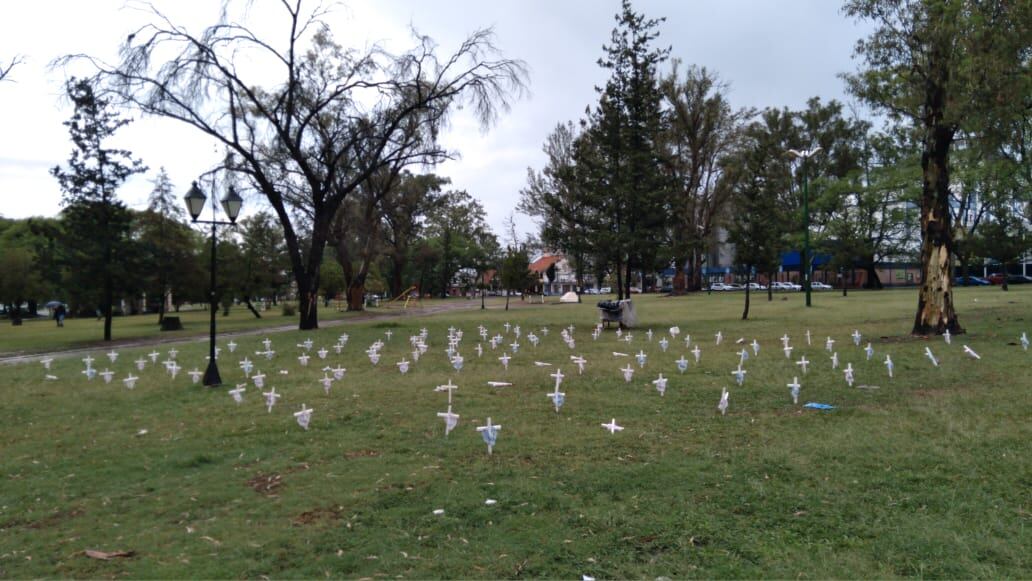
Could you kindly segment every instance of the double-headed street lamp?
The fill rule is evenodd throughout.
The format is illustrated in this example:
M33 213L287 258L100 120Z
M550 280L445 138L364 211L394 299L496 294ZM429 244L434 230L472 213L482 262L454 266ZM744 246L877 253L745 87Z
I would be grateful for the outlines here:
M216 227L220 225L234 225L241 209L243 200L231 186L221 200L221 204L230 222L214 220L216 210L214 196L212 200L212 220L198 220L207 200L207 196L199 189L196 180L184 198L193 223L206 224L211 224L211 260L210 283L210 339L209 362L203 377L203 385L213 387L221 384L221 379L216 361L216 313L217 309L216 288Z
M822 150L819 146L812 149L800 151L793 149L788 150L788 154L794 157L802 158L803 162L802 170L803 174L803 221L804 243L800 267L803 279L803 285L805 293L805 303L806 307L811 307L811 271L809 261L809 223L808 200L807 175L807 160Z

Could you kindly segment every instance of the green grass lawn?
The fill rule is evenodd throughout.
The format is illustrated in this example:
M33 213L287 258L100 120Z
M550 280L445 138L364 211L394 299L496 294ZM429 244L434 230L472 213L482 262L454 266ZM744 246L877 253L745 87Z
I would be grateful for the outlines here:
M57 328L54 320L45 318L25 319L22 326L11 326L9 321L0 322L9 326L0 336L0 356L50 352L65 349L91 347L106 348L103 339L103 320L87 317L66 319L64 328ZM145 339L179 339L193 337L206 337L209 332L209 312L201 307L168 313L172 316L179 316L183 325L183 330L163 332L159 329L157 313L113 318L112 338L115 342ZM262 318L257 318L243 305L233 306L228 316L223 316L221 310L217 316L218 332L243 331L268 327L297 325L298 315L283 316L281 307L277 306L262 312ZM320 305L319 314L321 321L332 321L355 317L361 313L341 311L334 302L329 308ZM367 314L401 311L399 306L370 309ZM434 305L441 301L427 299L422 301L423 306Z
M595 342L589 333L597 315L592 303L470 311L420 319L361 322L311 333L273 334L274 361L256 356L262 336L240 338L237 353L219 358L227 388L205 389L148 364L132 392L120 383L143 350L124 350L115 365L100 359L93 366L117 370L115 382L86 381L78 359L55 360L49 382L39 362L0 369L0 577L380 577L453 578L860 577L1032 577L1032 383L1027 374L1032 356L1016 343L1022 331L1032 332L1032 288L956 290L957 309L967 333L952 340L910 338L915 290L815 295L813 309L803 310L801 294L754 301L751 321L741 322L741 294L636 298L640 323L628 345L608 330ZM497 333L507 321L529 330L551 329L536 349L525 339L506 373L489 347L477 358L477 324ZM318 383L325 361L298 367L296 344L311 336L316 346L331 346L342 331L351 337L341 356L330 351L327 361L348 371L326 396ZM246 353L284 397L269 414L253 384L237 406L225 391L245 378L236 363ZM403 376L394 363L411 354L407 338L426 326L431 350ZM452 405L461 422L447 438L437 412L445 411L447 396L433 389L450 379L459 386ZM841 370L832 371L823 343L830 334L843 365L852 363L858 383L879 389L847 388ZM566 404L557 415L547 397L554 368L533 366L533 361L550 362L563 369ZM464 370L452 371L444 354L448 327L463 329ZM744 387L733 384L739 338L760 341L761 352L747 361ZM801 402L832 403L834 411L811 411L792 404L786 384L797 374L802 384ZM701 363L679 374L673 361L685 354L684 334L702 347ZM491 457L475 429L489 416L503 426ZM641 350L650 358L627 384L617 369L635 361L611 356ZM204 344L179 347L183 369L204 368ZM135 551L131 557L100 562L82 555L85 549ZM363 351L391 329L379 366L372 366ZM870 363L848 335L858 328L877 351ZM315 409L308 432L298 427L292 415L303 403ZM664 354L657 343L675 323L683 333ZM664 398L649 383L660 373L671 379ZM559 331L574 324L575 350L561 343ZM723 386L732 392L726 417L716 410ZM790 360L783 355L778 338L787 332L795 349ZM612 435L599 426L614 417L626 430ZM583 376L568 361L573 353L589 360ZM793 362L804 354L813 364L805 377ZM882 363L889 353L897 376L890 381ZM981 361L962 356L962 343L980 353ZM936 369L923 354L928 346L942 362ZM512 381L513 387L490 388L490 380Z

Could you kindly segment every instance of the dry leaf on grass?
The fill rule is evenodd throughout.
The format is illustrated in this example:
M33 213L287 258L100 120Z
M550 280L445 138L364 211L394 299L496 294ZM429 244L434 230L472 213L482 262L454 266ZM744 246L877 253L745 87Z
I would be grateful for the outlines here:
M110 560L116 558L125 558L132 557L135 553L135 551L118 551L108 552L88 549L84 551L86 556L94 559L105 560Z

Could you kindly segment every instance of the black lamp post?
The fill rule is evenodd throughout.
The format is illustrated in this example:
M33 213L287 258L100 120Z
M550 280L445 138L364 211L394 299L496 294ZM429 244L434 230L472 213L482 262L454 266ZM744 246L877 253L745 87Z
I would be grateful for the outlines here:
M242 199L231 186L220 202L230 222L214 220L215 210L214 196L212 200L212 208L213 220L198 220L208 197L201 191L195 181L184 198L189 212L194 223L211 224L210 300L210 338L209 363L203 377L203 385L210 387L221 385L221 379L216 361L216 313L217 309L216 290L216 227L220 225L234 225L242 205Z

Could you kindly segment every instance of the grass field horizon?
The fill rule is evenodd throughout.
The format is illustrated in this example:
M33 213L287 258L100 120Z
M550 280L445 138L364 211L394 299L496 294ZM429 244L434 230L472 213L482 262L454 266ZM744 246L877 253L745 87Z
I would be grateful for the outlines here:
M205 368L206 343L178 346L182 370L174 381L155 365L137 373L131 362L152 349L123 349L113 365L98 346L93 367L117 371L112 383L85 379L79 359L54 360L50 381L39 362L0 367L0 447L0 577L123 577L168 578L284 577L547 578L766 577L1029 577L1032 573L1032 491L1030 356L1017 342L1022 332L1031 332L1032 288L1011 290L958 288L955 297L964 336L922 338L909 336L916 300L914 290L814 295L814 308L802 309L800 295L754 295L749 321L741 321L741 293L678 297L634 296L640 323L628 344L609 329L594 341L595 302L456 312L427 317L355 322L316 331L269 334L277 354L271 363L255 353L264 335L237 338L238 352L219 357L225 387L210 390L193 384L185 371ZM504 324L520 325L524 336L507 372L477 332L478 323L514 341ZM246 354L267 377L264 391L248 382L243 404L235 405L226 390L246 381L236 362ZM462 419L449 437L436 414L447 409L447 396L433 388L450 380L459 386L452 406ZM411 356L408 338L426 327L430 350L403 376L394 363ZM448 327L462 330L463 370L451 369L444 352ZM563 370L566 402L558 414L547 397L556 367ZM503 426L491 456L475 429L489 417ZM796 375L802 385L800 401L832 404L832 411L806 410L792 403L787 385ZM743 387L731 375L743 349L755 338L762 348L743 365L748 371ZM327 396L317 381L326 365L348 368ZM314 350L333 346L341 332L350 335L342 354L319 361ZM133 557L101 561L82 555L84 550L133 551ZM297 345L311 337L315 346L309 366L299 367ZM364 351L376 340L385 341L381 363L373 367ZM315 409L307 432L292 417L303 404ZM260 395L271 386L284 395L269 414ZM866 389L847 388L841 369L849 363ZM842 365L833 371L823 341L832 336ZM664 354L658 342L674 324L682 329ZM716 410L722 387L732 392L726 417ZM645 368L612 352L649 354ZM661 372L670 382L662 398L650 383ZM574 325L575 349L560 341L560 329ZM699 365L684 343L685 334L702 349ZM611 435L599 425L613 418L626 429ZM794 351L786 359L778 337L789 334ZM119 380L131 371L141 379L130 391ZM673 362L682 354L693 363L683 375ZM888 353L895 363L895 377L889 380L883 362ZM619 373L629 363L637 370L628 384ZM804 376L795 362L804 354L812 365ZM589 360L579 376L570 355ZM855 328L865 335L860 348L849 337ZM876 355L868 362L862 348L870 340ZM525 338L530 331L542 337L536 349ZM485 384L496 380L515 384L498 390ZM926 346L939 358L938 368L925 357ZM982 359L963 356L965 343Z

